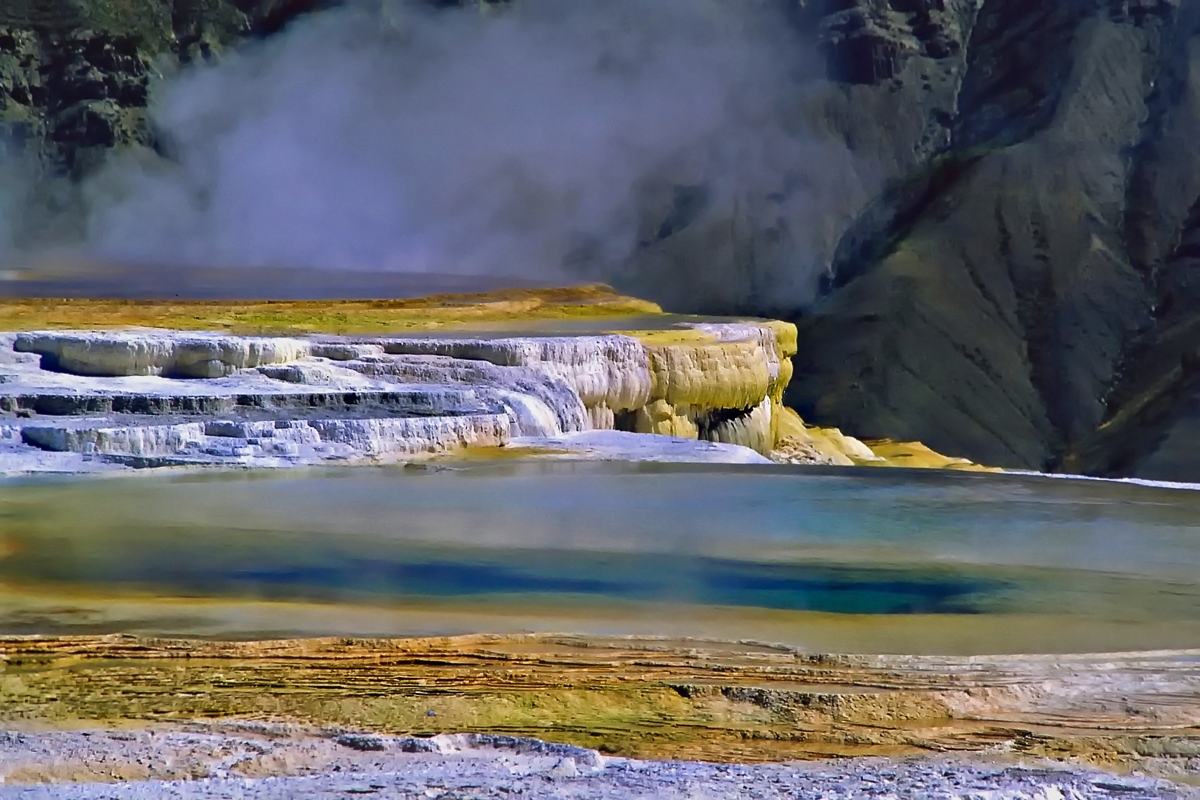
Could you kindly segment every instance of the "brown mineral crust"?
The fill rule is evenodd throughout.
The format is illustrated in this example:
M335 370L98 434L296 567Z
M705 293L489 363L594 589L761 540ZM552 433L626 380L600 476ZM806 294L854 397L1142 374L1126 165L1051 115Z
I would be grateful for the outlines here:
M447 294L395 300L308 300L288 301L148 300L44 298L0 298L0 329L8 331L73 328L105 329L133 326L167 327L182 330L223 330L231 333L283 335L301 333L393 333L414 329L436 329L446 326L525 324L538 320L603 319L662 314L661 309L653 303L620 295L604 285L539 289L515 289L473 294Z
M854 755L898 755L950 751L1004 752L1077 759L1110 766L1132 767L1200 754L1200 661L1193 652L1065 656L930 657L817 655L779 646L687 640L476 635L444 638L387 640L326 639L232 642L137 638L126 636L0 638L0 719L11 729L182 724L201 719L287 723L310 729L425 735L447 732L505 733L581 745L624 756L722 761L768 761Z

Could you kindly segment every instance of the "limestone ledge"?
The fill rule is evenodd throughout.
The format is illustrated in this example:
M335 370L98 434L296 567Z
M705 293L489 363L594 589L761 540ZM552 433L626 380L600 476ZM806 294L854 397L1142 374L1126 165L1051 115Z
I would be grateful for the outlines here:
M103 331L68 330L0 334L0 471L51 468L73 471L117 465L158 466L218 463L277 466L349 459L383 459L508 446L593 458L766 462L776 443L795 340L794 327L780 323L732 322L692 324L650 333L459 338L452 336L250 336L144 328Z
M87 471L118 466L161 466L234 463L250 466L281 466L361 459L402 459L481 448L521 447L522 452L604 459L783 463L971 468L971 463L942 457L919 445L884 442L871 447L835 429L811 428L781 402L797 347L795 326L773 321L681 323L660 330L578 335L413 336L249 335L153 328L43 331L0 334L0 471ZM620 435L597 438L589 434L605 431Z

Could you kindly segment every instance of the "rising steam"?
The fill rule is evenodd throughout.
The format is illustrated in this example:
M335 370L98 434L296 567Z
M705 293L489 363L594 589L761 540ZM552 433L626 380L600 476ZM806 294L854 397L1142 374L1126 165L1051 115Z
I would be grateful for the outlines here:
M501 11L435 10L421 3L355 4L306 17L278 36L227 55L214 65L188 69L157 90L151 112L160 148L117 153L83 188L87 250L102 259L172 265L290 266L516 276L552 282L602 279L683 307L762 305L768 294L780 305L806 301L834 246L838 226L829 220L866 195L845 147L814 138L799 110L812 79L803 62L803 48L779 13L780 3L745 0L522 0Z

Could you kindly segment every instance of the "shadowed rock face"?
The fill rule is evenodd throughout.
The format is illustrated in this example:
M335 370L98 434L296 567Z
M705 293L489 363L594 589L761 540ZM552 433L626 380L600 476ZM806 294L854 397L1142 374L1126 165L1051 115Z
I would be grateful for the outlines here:
M1200 2L1179 0L780 0L789 8L798 46L816 53L828 80L813 81L786 111L798 128L851 154L822 197L811 232L798 231L792 175L730 205L693 181L654 188L628 269L631 283L676 310L784 316L799 321L802 342L787 400L807 420L867 438L918 439L941 451L994 465L1138 475L1166 442L1185 439L1197 390L1195 319L1200 232L1200 154L1194 134L1200 115L1195 36L1200 30ZM242 37L269 35L297 15L325 5L317 0L178 0L174 3L18 0L0 8L0 133L59 172L81 177L113 146L155 142L145 117L146 95L158 75L194 60L211 58ZM1174 455L1155 477L1200 478L1200 464ZM797 285L824 275L816 302L799 308Z
M945 145L878 196L842 238L823 297L801 317L797 375L788 398L808 420L835 420L857 435L919 438L937 449L1007 466L1129 474L1157 447L1154 426L1168 426L1190 394L1180 388L1184 335L1165 335L1194 316L1189 266L1189 213L1200 194L1195 149L1179 132L1195 114L1194 47L1200 4L1189 2L1028 2L1024 0L984 0L960 29L963 67L956 75ZM1173 398L1095 441L1097 429L1174 372ZM856 76L876 92L906 91L896 66ZM882 27L895 43L908 40L904 26ZM877 43L871 63L878 65L895 49ZM1170 477L1194 477L1200 470L1190 466Z
M740 297L755 311L798 319L801 345L787 401L812 423L841 426L859 437L917 439L943 452L1010 467L1062 469L1102 474L1137 474L1165 440L1184 437L1194 387L1191 324L1196 306L1194 267L1200 152L1186 137L1197 121L1193 38L1200 24L1200 3L1159 1L1127 2L996 0L811 0L794 5L797 30L822 53L831 82L803 112L813 129L848 145L859 173L879 179L880 192L857 200L846 191L831 253L809 253L826 275L818 300L802 310L774 306L770 291ZM726 256L731 280L741 280L755 259L792 258L800 270L803 254L742 223L740 252ZM1196 479L1200 469L1175 456L1169 470L1155 468L1155 477ZM676 253L696 231L686 227L655 247ZM721 257L715 248L688 251L692 258ZM718 311L721 304L701 297L702 308Z
M809 422L841 426L859 437L917 439L941 451L1003 466L1133 475L1156 452L1194 396L1190 333L1197 293L1194 270L1200 150L1186 137L1197 125L1194 35L1200 30L1200 4L1185 0L1132 2L993 0L802 0L793 6L797 30L822 53L831 82L805 112L813 128L848 145L860 174L873 174L883 187L873 196L846 202L817 302L803 309L772 308L769 290L756 309L798 319L801 343L787 400ZM1155 476L1196 479L1200 467L1186 467L1170 469ZM748 259L764 255L766 237L748 247ZM746 272L733 258L729 275Z

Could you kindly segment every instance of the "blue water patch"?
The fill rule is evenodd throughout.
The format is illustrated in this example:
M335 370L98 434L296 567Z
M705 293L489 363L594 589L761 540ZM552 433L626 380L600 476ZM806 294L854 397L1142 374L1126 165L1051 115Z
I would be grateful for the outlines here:
M854 569L831 566L769 566L746 564L715 563L706 565L704 602L726 605L741 605L780 609L862 614L915 614L978 613L997 610L997 599L1011 586L1004 581L982 579L959 575L888 569Z
M175 576L175 584L211 589L215 584L224 584L230 589L247 586L262 587L265 593L281 596L304 593L308 588L391 594L399 596L426 596L446 597L504 593L551 593L605 595L635 595L640 587L634 583L589 578L531 574L500 566L450 562L446 561L403 564L380 562L351 562L339 567L329 566L279 569L239 570L231 573Z
M87 568L85 574L74 575L58 569L44 579L97 581L189 596L247 596L275 600L294 600L398 602L419 598L536 596L551 604L557 596L860 614L956 614L994 611L1011 585L1003 580L983 578L945 570L849 567L833 564L765 564L739 560L642 553L491 551L483 563L476 552L453 560L415 552L416 560L368 559L327 554L322 563L290 564L286 549L270 548L275 563L250 564L227 561L197 552L182 558L176 549L156 555L152 550ZM36 576L36 563L26 562L21 569L25 580ZM14 558L7 569L20 566Z

